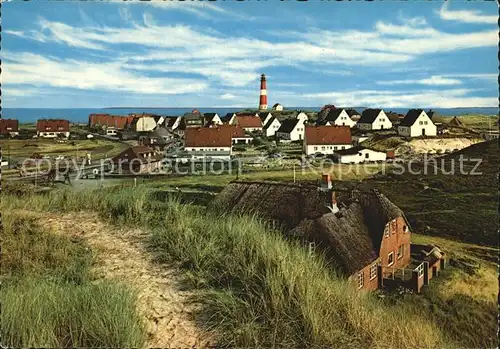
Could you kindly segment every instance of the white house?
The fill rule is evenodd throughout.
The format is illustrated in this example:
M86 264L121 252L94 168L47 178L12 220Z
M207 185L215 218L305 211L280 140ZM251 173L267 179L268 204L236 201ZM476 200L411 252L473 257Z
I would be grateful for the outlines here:
M271 118L272 118L272 114L269 112L260 112L258 114L261 119L262 123L262 125L266 125Z
M213 127L209 128L205 127L200 127L186 128L184 134L185 141L184 146L184 150L187 152L197 152L198 155L201 152L209 152L213 154L218 152L227 154L228 152L231 156L232 144L232 139L233 127Z
M385 152L376 151L359 146L347 149L338 151L334 155L338 162L344 164L369 162L382 161L386 161L387 156Z
M286 141L295 141L304 139L305 126L304 122L299 119L294 118L290 119L284 120L279 128L276 132L276 136L280 139Z
M330 111L326 117L325 121L329 122L330 125L345 126L354 127L356 124L356 122L352 120L348 113L346 109L338 108L337 108L330 110Z
M264 126L263 129L264 134L266 137L270 137L275 136L276 132L277 132L281 125L281 124L277 118L272 116Z
M164 123L166 128L172 131L179 127L182 117L181 116L177 116L173 117L167 117Z
M303 112L299 112L295 118L299 120L303 123L304 123L308 122L309 118L307 114Z
M431 118L427 115L425 111L421 109L410 109L397 128L399 136L408 137L431 136L437 136L437 126L432 122Z
M281 104L277 103L273 105L273 110L278 111L283 111L283 106Z
M316 153L321 153L326 155L330 155L337 151L352 148L351 129L347 126L306 126L305 131L303 148L305 155L312 155Z
M140 116L135 118L132 122L132 128L134 132L147 132L151 131L157 126L157 122L153 116L145 115L144 116Z
M220 117L217 113L206 113L204 114L205 122L205 126L218 125L224 124L223 123Z
M105 135L108 136L117 136L118 134L117 130L115 129L117 128L111 127L107 127L105 130Z
M362 130L383 130L392 128L392 123L382 109L365 109L362 114L361 117L357 123L357 127Z

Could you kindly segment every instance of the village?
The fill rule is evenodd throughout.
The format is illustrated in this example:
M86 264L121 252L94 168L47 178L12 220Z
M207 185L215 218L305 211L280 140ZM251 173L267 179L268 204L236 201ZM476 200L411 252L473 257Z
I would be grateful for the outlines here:
M143 113L132 113L126 116L106 114L89 114L87 125L76 125L78 133L71 133L70 121L61 119L38 119L35 130L20 137L19 122L14 119L0 119L0 135L4 137L30 139L52 139L61 143L69 139L91 140L95 138L121 143L123 151L108 159L113 162L113 173L152 174L171 170L172 164L188 164L214 162L228 163L238 158L244 166L250 168L269 168L278 163L282 166L304 165L304 159L313 160L328 159L340 164L381 163L418 157L423 155L438 156L454 152L478 142L498 138L498 131L484 130L479 131L467 126L458 117L446 118L439 117L433 110L411 109L404 115L377 109L367 108L360 112L351 108L338 108L333 105L325 105L319 113L296 110L288 110L278 103L268 109L266 76L262 73L258 110L230 113L222 116L216 113L203 113L196 109L181 116L158 115ZM56 154L51 155L34 153L31 157L40 159L63 160L65 156ZM86 156L92 164L92 153L80 152ZM20 164L11 164L14 168Z
M132 113L127 116L104 114L90 114L87 125L76 126L77 133L72 135L69 121L60 119L41 119L36 122L36 134L24 135L25 140L50 139L63 143L69 139L92 141L98 139L121 144L112 157L106 154L99 160L109 160L112 166L103 173L90 153L82 150L81 155L90 171L82 178L101 178L119 175L131 176L175 174L172 165L217 162L223 167L236 159L242 160L243 167L264 170L277 161L281 167L293 164L304 166L304 160L315 161L329 159L340 165L374 163L379 164L421 155L440 156L454 152L478 142L498 137L498 132L480 133L467 126L456 116L444 124L432 110L411 109L404 115L368 108L360 112L351 108L338 108L333 105L325 105L319 113L285 109L279 102L268 109L266 79L262 73L258 110L237 112L221 116L216 113L203 113L196 109L181 116L172 116ZM229 183L211 204L231 210L258 212L283 230L288 235L298 237L311 249L318 244L337 265L345 276L355 281L358 288L371 290L387 287L391 288L404 287L418 292L447 265L446 255L438 246L412 244L410 238L412 230L402 210L376 190L362 193L354 191L343 192L333 188L330 174L323 174L318 186L295 184L295 173L292 185L259 181L238 181ZM0 134L15 139L20 135L18 120L0 119ZM276 203L270 199L275 196L289 197L292 202L300 203L301 211L281 211ZM30 164L36 167L41 160L58 165L67 156L35 154ZM412 141L427 142L432 146L408 153L408 146ZM23 163L18 179L31 178ZM57 179L53 169L45 174L53 181ZM458 137L469 141L455 142ZM71 184L68 174L65 178Z

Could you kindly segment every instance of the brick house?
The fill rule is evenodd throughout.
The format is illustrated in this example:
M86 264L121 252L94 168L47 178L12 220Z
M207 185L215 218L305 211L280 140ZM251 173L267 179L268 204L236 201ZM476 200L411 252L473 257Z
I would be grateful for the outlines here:
M413 289L419 292L425 280L423 271L426 262L422 259L413 260L411 253L411 228L403 212L386 197L374 190L366 192L334 190L329 175L324 175L319 185L278 182L255 182L235 181L230 183L214 200L209 207L218 211L249 212L258 214L287 236L302 242L306 248L321 251L337 272L352 281L357 289L371 290L399 285ZM406 278L398 278L406 269ZM443 253L439 260L439 264L444 258Z
M70 126L68 120L58 119L38 119L36 127L38 137L47 138L55 138L61 136L69 138L70 134Z
M19 133L19 124L18 120L14 119L0 119L0 135L7 135L11 137L16 137Z

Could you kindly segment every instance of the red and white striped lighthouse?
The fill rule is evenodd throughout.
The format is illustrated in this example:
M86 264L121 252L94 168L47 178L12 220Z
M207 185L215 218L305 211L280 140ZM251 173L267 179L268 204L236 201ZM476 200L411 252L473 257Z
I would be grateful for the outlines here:
M266 79L265 74L262 74L261 77L260 95L259 106L259 110L267 110L267 98Z

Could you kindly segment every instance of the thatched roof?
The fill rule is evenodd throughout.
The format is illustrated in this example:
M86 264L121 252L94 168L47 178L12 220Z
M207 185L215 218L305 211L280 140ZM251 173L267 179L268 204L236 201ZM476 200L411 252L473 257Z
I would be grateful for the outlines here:
M214 200L209 207L215 210L257 214L266 220L277 221L287 235L310 241L318 242L322 248L326 248L329 259L334 262L339 271L349 276L375 261L378 257L385 227L388 222L400 216L404 217L403 212L383 195L373 191L369 192L359 192L344 198L338 196L340 211L334 214L328 207L331 203L332 193L318 190L317 186L312 184L300 184L269 182L254 182L236 181L230 183Z
M320 192L315 185L272 182L255 182L235 181L227 185L222 192L218 194L210 206L219 211L229 211L245 213L256 213L268 220L276 220L280 222L285 230L289 230L295 227L304 219L315 219L330 211L326 206L327 201L327 197L326 193Z
M455 116L456 117L452 117L454 118L448 122L448 126L464 127L464 125L462 121Z
M364 221L363 209L359 203L352 203L349 207L340 209L338 213L328 213L315 220L305 220L290 233L296 236L301 236L307 240L319 242L322 247L326 248L326 255L335 265L339 272L349 276L362 269L374 261L378 258L378 251L374 246L374 242Z

